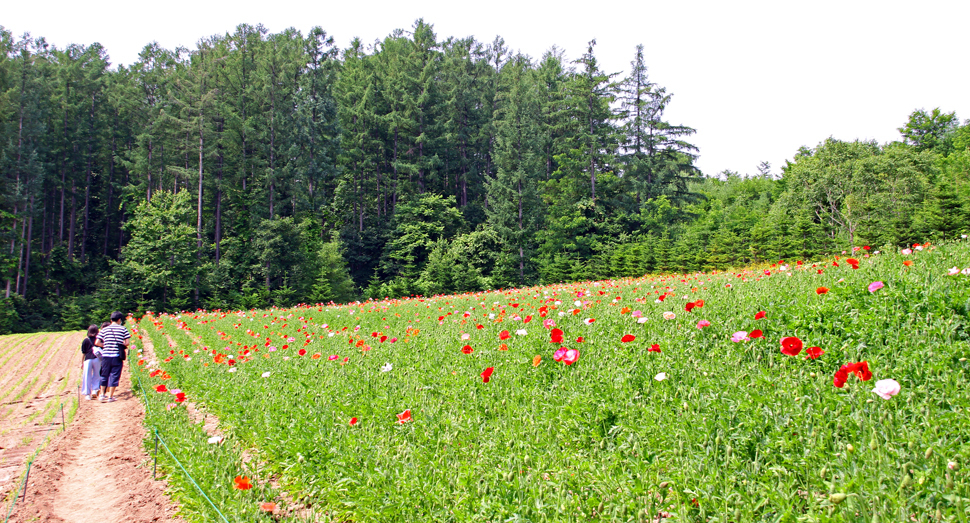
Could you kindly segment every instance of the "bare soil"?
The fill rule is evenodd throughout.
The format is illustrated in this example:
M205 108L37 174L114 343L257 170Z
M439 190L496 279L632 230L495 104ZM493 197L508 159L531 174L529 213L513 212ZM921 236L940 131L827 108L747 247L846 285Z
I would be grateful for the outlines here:
M39 334L0 337L0 496L15 488L28 460L45 441L47 435L54 434L61 429L62 407L66 418L77 401L77 382L81 369L80 342L84 337L84 333L37 333Z
M39 521L81 523L120 522L178 522L174 515L178 508L165 494L166 482L153 480L151 461L142 444L145 437L143 405L132 392L127 361L114 403L80 399L76 418L43 449L32 465L26 489L26 501L17 503L11 518L13 522ZM69 361L57 368L64 368L64 379L74 378L75 382L65 390L68 395L77 393L76 382L80 367L79 345L84 333L57 335L64 337L62 345L69 347Z

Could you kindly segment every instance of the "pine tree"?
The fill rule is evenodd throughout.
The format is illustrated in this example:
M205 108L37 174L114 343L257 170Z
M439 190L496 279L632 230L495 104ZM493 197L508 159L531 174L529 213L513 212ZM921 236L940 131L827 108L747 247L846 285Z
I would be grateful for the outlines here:
M625 177L629 180L640 203L665 193L675 204L691 197L687 187L688 182L699 178L699 171L693 164L697 147L684 140L696 131L688 126L671 125L663 120L663 114L672 97L667 91L649 80L643 57L643 45L637 45L635 60L631 62L631 73L619 86L624 119L622 130L624 137L621 158Z
M540 108L535 82L528 59L518 54L501 71L495 118L496 146L494 155L498 174L487 181L488 197L491 203L487 212L489 223L512 250L517 259L519 284L526 284L527 254L532 248L542 212L542 204L538 197L537 181L541 172L541 143L536 139L540 128L539 115Z

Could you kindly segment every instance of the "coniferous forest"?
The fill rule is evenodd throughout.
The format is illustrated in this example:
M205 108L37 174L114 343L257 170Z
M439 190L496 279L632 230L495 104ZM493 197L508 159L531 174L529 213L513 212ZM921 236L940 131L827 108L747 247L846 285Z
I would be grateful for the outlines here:
M340 50L325 30L269 32L262 26L241 25L226 35L201 39L194 49L166 49L148 43L132 66L112 66L108 50L96 43L59 49L31 35L16 36L0 27L0 265L6 290L0 302L0 333L80 328L109 311L229 309L472 291L552 282L719 269L782 259L806 259L866 246L877 249L953 238L970 232L970 124L945 111L917 109L900 126L900 141L886 144L828 138L812 148L803 147L777 172L764 162L754 174L699 172L690 122L671 122L665 114L674 96L649 74L642 47L630 50L630 68L616 75L599 67L594 40L578 58L568 58L554 46L540 58L514 54L500 37L490 42L436 35L432 24L421 21L370 45L358 40Z

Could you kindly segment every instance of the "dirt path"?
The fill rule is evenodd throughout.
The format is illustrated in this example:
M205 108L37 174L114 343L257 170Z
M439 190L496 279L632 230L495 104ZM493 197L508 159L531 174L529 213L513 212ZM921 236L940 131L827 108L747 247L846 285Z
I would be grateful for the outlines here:
M141 444L145 436L143 404L132 393L127 361L115 403L82 400L76 418L64 434L51 443L34 462L29 478L26 503L17 505L11 522L42 521L78 523L126 522L174 522L181 521L173 517L177 507L164 494L165 482L152 480L151 463Z

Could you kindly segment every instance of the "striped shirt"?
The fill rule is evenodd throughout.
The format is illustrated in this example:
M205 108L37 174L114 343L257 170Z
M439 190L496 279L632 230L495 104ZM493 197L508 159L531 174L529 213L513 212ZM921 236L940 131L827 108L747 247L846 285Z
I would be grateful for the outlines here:
M126 328L119 324L112 324L106 327L99 332L97 339L103 342L103 347L99 349L102 357L116 357L120 355L120 351L123 347L124 341L130 339L130 333Z

